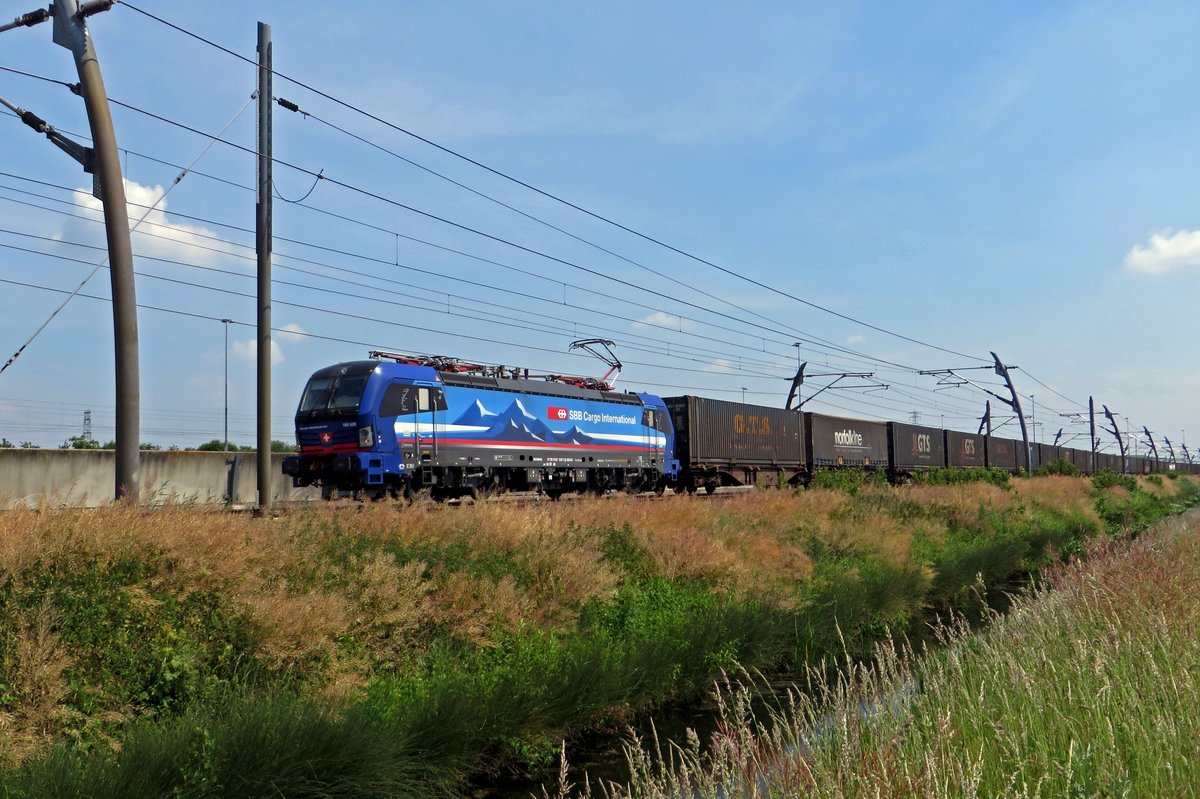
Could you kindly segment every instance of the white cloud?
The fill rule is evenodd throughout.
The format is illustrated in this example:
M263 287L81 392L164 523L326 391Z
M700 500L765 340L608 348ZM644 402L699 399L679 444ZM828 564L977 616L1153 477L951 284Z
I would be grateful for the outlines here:
M1147 245L1135 245L1125 257L1124 265L1128 270L1150 274L1162 274L1179 267L1193 267L1200 266L1200 230L1192 231L1183 230L1177 231L1165 230L1152 234Z
M293 323L289 323L276 330L276 333L281 339L289 341L299 341L306 337L307 332L299 324Z
M846 338L846 344L858 344L864 342L867 338L863 335L859 334L855 334L850 336Z
M665 328L680 331L686 331L693 328L693 323L679 316L670 314L661 311L657 311L636 321L633 325L645 325L657 328Z
M231 342L231 354L234 359L252 362L257 360L257 339L249 339L243 341L235 340ZM272 355L271 359L273 365L281 363L286 359L277 338L273 337L271 341Z
M165 192L162 186L144 186L126 178L124 182L133 242L138 255L169 259L202 266L215 266L223 253L236 252L230 245L213 240L218 235L205 227L171 220L167 213L167 200L163 199ZM103 240L103 227L69 219L63 237L71 241ZM84 216L97 220L102 220L102 203L92 195L89 189L76 189L73 194L74 200Z
M701 370L706 372L719 373L730 373L734 371L736 364L728 359L717 359L703 366Z

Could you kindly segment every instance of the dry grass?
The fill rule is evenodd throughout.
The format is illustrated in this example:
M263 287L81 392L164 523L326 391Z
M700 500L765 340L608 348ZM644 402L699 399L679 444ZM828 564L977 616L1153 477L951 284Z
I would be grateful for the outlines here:
M1018 503L1020 499L1019 494L985 482L978 482L944 486L916 484L903 486L898 489L899 496L925 506L934 506L946 509L951 520L961 524L969 524L977 518L981 508L996 510L1005 510Z
M1097 538L1086 559L1063 567L1055 578L1055 588L1018 599L1012 611L981 635L960 624L943 630L945 647L922 659L906 647L881 646L873 663L847 662L839 679L829 684L814 674L806 693L790 692L777 710L762 714L747 687L719 686L720 721L707 749L694 734L678 745L630 738L627 753L632 779L630 785L586 784L569 793L564 767L557 796L602 796L611 799L691 799L726 796L887 797L977 798L999 796L1045 799L1061 797L1200 797L1200 649L1196 646L1200 623L1200 516L1189 520L1171 519L1134 544Z
M1009 508L1015 495L986 484L869 489L856 500L840 490L762 491L711 502L671 496L658 503L621 496L527 506L495 501L450 509L428 503L411 506L333 504L264 519L197 508L161 507L150 511L122 505L91 509L16 508L0 516L0 574L19 574L39 561L70 562L79 558L109 562L128 556L160 559L179 591L219 590L246 613L261 636L261 655L268 663L279 666L330 652L339 634L399 646L423 624L445 624L465 640L483 642L491 628L513 629L522 623L568 628L582 604L611 597L621 577L601 555L603 531L628 525L659 571L667 577L704 579L737 596L791 594L811 577L813 567L805 546L814 537L835 551L860 551L897 565L908 562L914 536L939 537L943 528L936 515L902 519L887 512L888 502L897 499L945 508L950 518L974 519L981 507ZM377 547L440 550L464 546L478 558L498 553L521 570L517 578L435 567L430 574L420 559L402 566ZM1018 482L1020 499L1055 508L1085 506L1086 481L1053 477ZM372 541L375 548L340 565L332 584L295 583L296 576L328 563L328 547L343 539Z
M526 625L568 631L585 604L612 598L624 575L603 553L608 534L626 527L663 577L701 580L730 595L792 608L814 573L808 550L815 540L831 551L863 554L897 566L910 566L915 539L941 540L948 521L977 526L981 507L1006 512L1020 505L1092 513L1088 481L1061 476L1014 481L1014 492L984 484L863 489L855 496L836 490L761 491L709 501L673 496L656 501L620 496L528 505L492 501L453 509L428 504L328 504L267 519L195 507L15 508L0 514L0 583L44 564L112 564L131 560L154 565L152 581L129 588L131 598L214 592L245 616L256 637L256 657L269 668L304 670L332 693L352 694L375 669L410 658L438 630L477 646L490 646L497 631L515 631ZM17 621L2 681L21 697L0 720L0 746L7 757L20 756L60 725L65 690L62 673L70 658L55 634L54 609L48 606L38 615ZM903 506L939 512L899 513Z
M1162 496L1169 495L1174 493L1174 486L1161 475L1155 475L1156 480L1146 476L1137 476L1136 478L1139 488L1148 493L1158 496Z
M47 744L60 726L60 719L66 711L64 704L69 687L63 673L70 660L55 630L58 620L58 611L45 600L31 619L20 618L12 620L14 645L10 654L10 666L3 676L6 692L20 698L12 713L0 713L0 762L16 762L33 751Z
M1099 522L1099 517L1089 499L1093 490L1092 481L1086 477L1056 475L1029 479L1015 480L1012 484L1017 495L1027 502L1064 514L1082 510L1094 521Z

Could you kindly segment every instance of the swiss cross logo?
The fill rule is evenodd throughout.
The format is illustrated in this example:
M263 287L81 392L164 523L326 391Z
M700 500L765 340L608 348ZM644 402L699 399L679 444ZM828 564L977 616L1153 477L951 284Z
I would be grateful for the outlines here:
M552 406L548 408L548 418L557 421L568 421L568 409L563 407L556 407Z
M322 444L327 445L331 444L333 440L333 434L330 432L321 432L320 435L320 440Z

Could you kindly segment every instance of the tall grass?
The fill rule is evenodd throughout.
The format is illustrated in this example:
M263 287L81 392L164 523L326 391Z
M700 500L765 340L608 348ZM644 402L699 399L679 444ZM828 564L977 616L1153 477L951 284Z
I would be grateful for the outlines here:
M720 687L721 723L707 748L695 739L678 745L632 739L627 750L633 779L629 785L586 786L579 794L634 799L785 796L838 797L887 796L942 797L1191 797L1200 795L1200 602L1200 516L1166 522L1154 535L1131 543L1104 538L1092 540L1084 558L1053 570L1046 587L1020 599L983 634L974 633L959 621L941 627L945 648L921 655L891 643L878 648L871 663L848 661L836 682L813 678L804 692L792 692L775 712L755 713L751 683Z
M680 497L652 503L623 497L525 507L488 503L456 509L375 505L316 508L265 520L187 508L17 509L0 519L0 719L0 795L215 795L253 772L231 748L258 734L284 795L357 795L335 787L356 773L361 785L414 786L412 795L455 795L465 774L501 767L536 769L550 765L560 738L570 731L619 723L630 715L703 690L715 674L737 662L767 670L821 662L838 650L867 655L876 642L912 629L930 608L964 607L980 575L989 582L1044 566L1103 528L1124 531L1200 497L1195 481L1182 478L1160 485L1095 485L1081 478L1056 477L1016 481L1010 490L988 483L759 492L708 504ZM371 735L386 741L382 748L353 743ZM320 751L292 742L306 735Z

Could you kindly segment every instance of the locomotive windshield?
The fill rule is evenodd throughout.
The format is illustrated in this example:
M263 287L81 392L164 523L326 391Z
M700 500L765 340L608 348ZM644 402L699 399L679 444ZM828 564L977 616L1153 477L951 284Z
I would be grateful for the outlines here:
M312 376L305 389L297 414L297 418L312 418L332 416L352 416L357 415L361 398L375 364L368 367L353 369L324 370Z

